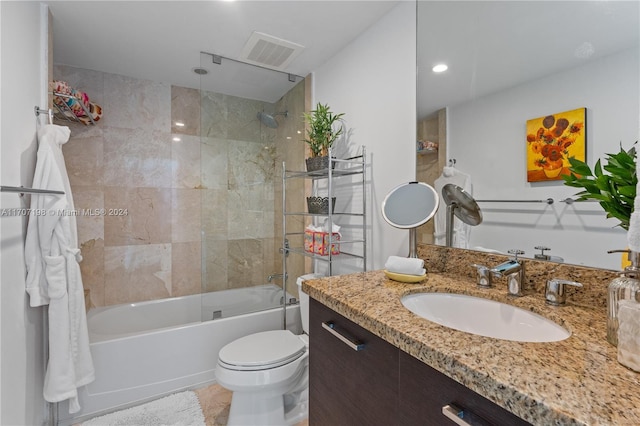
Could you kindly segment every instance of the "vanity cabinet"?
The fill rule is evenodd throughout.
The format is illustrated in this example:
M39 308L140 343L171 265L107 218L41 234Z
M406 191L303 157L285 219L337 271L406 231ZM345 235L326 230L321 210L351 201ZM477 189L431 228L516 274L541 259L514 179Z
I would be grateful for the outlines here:
M432 425L437 426L455 424L442 413L443 407L452 404L482 419L480 425L507 425L511 426L530 425L528 423L485 398L408 354L399 350L399 392L398 396L399 406L399 425Z
M310 330L309 371L310 375L309 392L309 424L315 426L379 425L386 426L397 424L398 366L398 349L315 300L310 298ZM355 350L323 327L322 323L334 325L334 331L344 338L364 345L363 350Z
M528 423L373 334L317 301L310 298L310 383L309 424L314 426L383 425L455 425L453 421L444 416L442 407L452 404L480 418L480 425L528 425ZM362 350L354 350L352 345L363 344ZM331 331L324 328L323 324L334 324Z

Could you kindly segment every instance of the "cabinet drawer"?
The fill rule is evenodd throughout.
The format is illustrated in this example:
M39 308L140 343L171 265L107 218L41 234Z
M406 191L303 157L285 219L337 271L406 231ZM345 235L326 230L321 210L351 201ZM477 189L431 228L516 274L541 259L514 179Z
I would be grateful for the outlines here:
M398 364L398 349L339 314L310 298L310 388L309 423L314 426L381 425L387 426L397 424ZM322 326L322 323L333 323L334 331L344 337L341 338ZM347 341L353 341L364 345L361 350L355 350Z
M483 419L488 425L506 425L510 426L529 425L528 423L487 399L462 385L413 357L401 351L399 356L400 370L399 415L401 425L453 425L455 424L442 413L442 408L447 405L452 404L469 411Z

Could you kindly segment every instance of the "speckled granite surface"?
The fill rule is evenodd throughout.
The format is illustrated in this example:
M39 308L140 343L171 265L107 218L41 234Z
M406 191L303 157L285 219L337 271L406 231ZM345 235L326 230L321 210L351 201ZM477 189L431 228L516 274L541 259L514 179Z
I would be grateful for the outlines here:
M430 270L425 282L415 284L405 284L389 280L381 270L307 281L302 286L309 295L394 345L520 417L536 425L567 424L610 425L640 425L640 375L618 364L616 348L606 342L606 301L599 300L606 294L606 284L617 274L607 271L551 264L538 266L547 275L547 268L560 269L568 275L556 277L588 282L583 294L568 294L568 301L577 297L577 302L561 307L551 307L544 303L544 282L535 284L528 294L520 298L511 298L506 295L506 282L502 279L495 280L495 287L491 289L476 288L472 267L467 265L469 252L449 249L448 255L437 256L418 247ZM566 327L573 335L564 341L549 343L524 343L487 338L447 328L416 316L401 305L402 295L425 291L467 294L505 302L537 313ZM501 257L491 256L485 259L492 264ZM440 269L433 265L441 261Z

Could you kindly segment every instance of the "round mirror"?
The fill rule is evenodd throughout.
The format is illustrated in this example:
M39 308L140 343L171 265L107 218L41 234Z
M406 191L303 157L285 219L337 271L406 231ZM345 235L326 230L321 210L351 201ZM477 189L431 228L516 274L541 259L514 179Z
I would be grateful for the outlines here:
M391 190L385 198L382 204L382 213L385 220L392 226L403 229L408 229L417 227L425 223L434 216L439 204L439 198L437 193L434 188L425 183L419 182L409 182L400 185Z
M435 214L438 208L439 202L438 194L432 186L421 182L409 182L400 185L391 190L384 199L382 205L382 213L385 220L392 226L403 229L409 229L409 257L413 258L417 258L417 245L416 228L430 220Z
M482 215L481 210L477 203L468 193L458 186L451 184L445 184L442 190L442 196L447 206L453 206L453 214L465 223L474 226L479 225L482 221Z

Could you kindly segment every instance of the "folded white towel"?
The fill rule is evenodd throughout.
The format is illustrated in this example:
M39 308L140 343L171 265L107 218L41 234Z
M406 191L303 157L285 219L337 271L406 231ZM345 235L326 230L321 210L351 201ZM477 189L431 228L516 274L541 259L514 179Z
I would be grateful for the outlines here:
M618 332L618 360L621 364L640 373L640 304L632 300L622 300L618 302L618 319L619 323Z
M412 258L408 258L396 256L390 256L385 264L385 269L390 272L411 275L416 275L420 276L425 274L427 272L424 268L424 262L422 259Z

